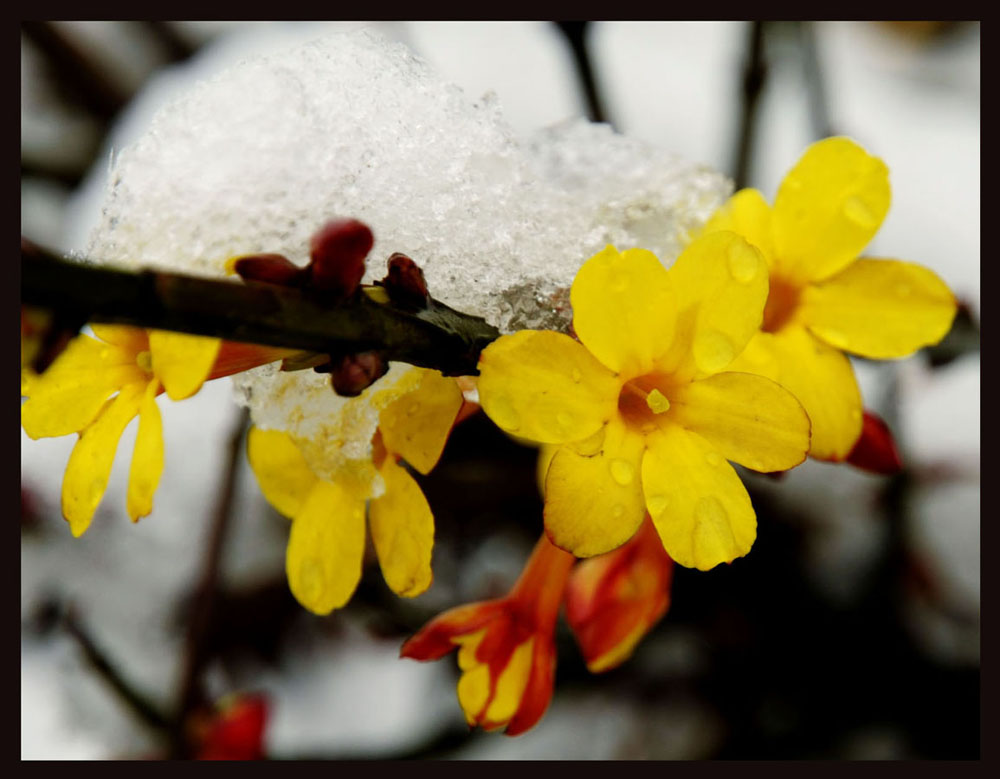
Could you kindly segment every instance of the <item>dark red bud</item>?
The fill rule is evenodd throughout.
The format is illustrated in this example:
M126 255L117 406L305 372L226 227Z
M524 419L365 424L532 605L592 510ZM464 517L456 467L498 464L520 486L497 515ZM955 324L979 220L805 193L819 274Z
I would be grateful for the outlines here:
M258 760L264 758L264 733L268 717L268 701L263 695L243 695L226 710L217 713L202 726L204 731L202 742L196 756L200 760Z
M396 251L388 260L388 272L381 284L386 290L390 298L395 304L408 307L423 308L427 306L428 291L423 272L417 264L409 257Z
M388 364L382 357L380 353L375 351L370 351L339 357L332 357L329 371L331 375L331 383L335 392L339 395L349 397L355 397L387 372Z
M239 258L234 264L234 270L243 280L289 287L302 287L309 278L308 268L298 267L281 254L258 254Z
M355 292L365 271L365 258L373 246L374 240L371 230L363 223L355 219L336 219L327 223L313 235L310 245L310 281L312 287L338 301L344 300Z
M847 462L863 470L886 475L898 473L903 466L893 436L886 423L871 411L865 409L861 435L847 458Z

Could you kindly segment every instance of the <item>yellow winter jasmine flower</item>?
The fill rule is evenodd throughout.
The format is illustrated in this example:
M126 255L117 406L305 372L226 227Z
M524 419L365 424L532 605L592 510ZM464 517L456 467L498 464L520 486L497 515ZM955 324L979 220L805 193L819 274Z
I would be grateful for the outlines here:
M873 359L902 358L922 347L939 342L949 330L957 308L952 293L936 274L918 265L891 259L857 258L879 228L889 208L890 192L887 166L848 138L832 137L811 145L783 181L771 208L757 189L739 190L706 225L704 234L718 230L735 231L759 249L770 266L770 289L761 328L730 368L767 376L797 395L812 421L812 457L840 461L850 453L862 430L862 399L852 368L843 351Z
M286 570L291 591L304 607L323 616L347 603L360 580L365 540L365 504L369 505L369 528L386 583L399 595L413 597L425 591L432 583L431 560L434 531L432 512L418 484L398 461L402 458L420 473L427 474L437 463L464 398L455 380L432 370L416 369L423 374L416 388L383 408L372 444L372 463L384 481L385 493L370 501L370 483L346 466L333 480L318 477L310 468L299 446L289 433L251 428L248 440L248 457L265 497L281 513L293 520L286 555Z
M799 402L781 386L761 376L725 371L760 325L768 288L767 267L759 252L734 233L719 232L692 242L668 272L651 252L639 248L619 252L610 246L584 263L572 284L573 325L580 341L556 332L526 330L502 337L482 352L478 386L482 408L500 428L526 439L558 446L545 476L545 526L553 543L582 558L614 550L636 533L648 509L665 549L677 563L705 570L747 554L755 538L756 518L746 491L728 459L760 471L784 470L801 463L809 447L809 421Z
M154 494L163 469L164 451L161 417L154 398L164 390L174 401L194 395L208 376L220 351L219 339L113 325L91 325L98 339L83 335L76 337L40 377L26 371L22 378L22 393L28 397L21 407L21 422L27 434L34 439L80 433L67 465L62 486L62 510L74 536L79 536L87 529L106 488L119 439L128 423L139 415L139 427L131 464L127 496L127 511L133 522L151 513Z

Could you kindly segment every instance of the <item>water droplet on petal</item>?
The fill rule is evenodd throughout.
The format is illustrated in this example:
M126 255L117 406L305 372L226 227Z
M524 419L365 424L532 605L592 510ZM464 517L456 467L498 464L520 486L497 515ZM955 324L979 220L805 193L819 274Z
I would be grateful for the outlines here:
M848 219L863 228L869 229L878 225L878 219L876 215L863 200L857 197L851 197L845 203L843 208L844 214Z
M493 398L492 402L484 409L490 418L502 429L513 432L517 430L520 426L520 419L519 415L508 398L504 396L498 396Z
M714 452L709 452L706 456L706 460L710 466L719 466L722 462L722 458L718 453Z
M613 459L610 465L610 470L613 478L619 485L624 486L631 484L634 479L635 473L635 469L628 461L621 459Z
M314 602L320 598L324 589L323 580L322 564L316 558L311 558L302 562L299 572L299 582L303 600L310 602Z
M574 367L571 372L571 377L574 383L580 383L582 376L581 371L577 368Z
M564 430L572 426L574 419L573 415L565 411L559 411L556 416L556 420L559 427Z
M701 566L710 567L721 562L729 562L739 553L726 510L718 499L713 496L706 496L699 499L694 511L695 522L693 543L696 558Z
M613 508L611 513L614 519L620 519L624 516L625 512L625 507L621 504L616 504Z
M723 334L717 331L708 330L700 332L696 338L693 349L695 360L699 368L708 373L716 373L726 367L735 357L735 350L730 340Z
M647 509L651 516L654 517L659 516L667 507L670 502L668 496L661 494L657 494L648 497L646 501Z
M729 248L728 255L728 268L731 276L739 283L746 284L753 280L759 271L760 261L753 249L746 245L740 243L736 243Z

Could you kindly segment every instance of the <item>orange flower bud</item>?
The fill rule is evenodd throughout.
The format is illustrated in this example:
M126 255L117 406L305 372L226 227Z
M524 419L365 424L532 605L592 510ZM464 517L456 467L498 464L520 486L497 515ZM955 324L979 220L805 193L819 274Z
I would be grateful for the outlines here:
M402 646L401 656L424 661L436 660L458 647L458 663L463 673L458 684L458 698L469 724L491 730L506 726L505 734L513 736L525 732L538 722L551 700L555 670L554 629L568 574L574 562L573 556L555 547L543 536L538 543L520 578L506 598L462 606L448 611L431 621Z
M630 541L612 552L585 560L576 566L569 578L566 595L567 618L591 672L598 673L616 667L629 657L640 640L668 609L673 569L673 562L664 550L655 528L647 515L640 529Z

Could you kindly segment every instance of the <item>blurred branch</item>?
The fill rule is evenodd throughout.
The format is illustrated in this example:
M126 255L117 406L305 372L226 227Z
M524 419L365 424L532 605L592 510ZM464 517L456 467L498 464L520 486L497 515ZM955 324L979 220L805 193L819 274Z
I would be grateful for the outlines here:
M400 361L441 371L446 375L478 375L477 364L481 350L499 336L499 331L481 318L462 313L432 299L422 311L405 311L391 304L379 304L363 293L333 307L300 290L272 285L246 284L158 271L131 272L72 261L22 240L22 302L56 311L64 320L105 322L213 336L229 340L335 354L378 350L387 361Z
M737 140L733 172L735 187L738 190L747 186L749 182L749 172L759 101L767 76L767 67L764 56L765 34L765 22L757 21L750 23L749 29L747 58L744 65L742 80L742 98L740 128Z
M592 65L588 43L588 34L591 22L587 21L562 21L554 23L562 33L570 47L573 56L576 72L586 100L589 119L594 122L610 123L599 92Z
M803 21L798 23L801 49L811 120L815 137L820 139L836 135L830 119L826 85L817 50L815 22Z
M208 638L217 600L217 593L223 549L232 514L233 499L243 449L242 444L249 422L248 410L243 408L235 424L230 437L223 481L218 496L202 567L202 573L194 591L186 641L178 705L172 728L173 740L172 748L175 757L188 757L187 734L184 728L193 709L204 702L200 682L201 673L210 656Z

